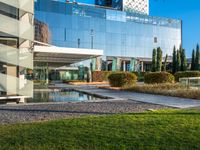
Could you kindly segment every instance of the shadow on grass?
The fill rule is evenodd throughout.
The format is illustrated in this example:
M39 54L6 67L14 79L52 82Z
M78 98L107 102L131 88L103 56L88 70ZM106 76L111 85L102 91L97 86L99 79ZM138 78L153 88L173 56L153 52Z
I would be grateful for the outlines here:
M0 108L0 111L4 111L19 112L37 112L41 113L45 112L52 113L62 113L79 114L86 114L103 115L115 115L113 114L120 115L145 115L149 116L156 115L200 115L200 109L196 109L186 110L187 109L181 110L175 110L171 109L161 110L149 111L147 110L143 112L138 112L128 113L130 112L124 113L120 113L104 112L86 111L74 111L62 110L58 110L40 109L22 109L4 108Z
M102 112L98 112L82 111L74 111L60 110L56 110L40 109L13 109L5 108L1 108L0 111L5 111L20 112L43 112L58 113L68 113L83 114L94 114L99 115L108 114L112 115L110 114L115 114L117 113Z

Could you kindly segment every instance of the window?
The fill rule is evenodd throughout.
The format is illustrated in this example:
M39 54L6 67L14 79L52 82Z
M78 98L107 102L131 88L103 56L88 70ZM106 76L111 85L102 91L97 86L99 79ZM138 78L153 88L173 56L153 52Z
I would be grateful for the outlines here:
M154 43L157 43L157 37L154 37Z
M0 35L0 44L6 45L9 46L16 48L18 47L18 39L16 38L9 38L1 37Z
M19 10L16 8L5 4L0 2L0 14L10 17L11 17L15 19L19 19Z

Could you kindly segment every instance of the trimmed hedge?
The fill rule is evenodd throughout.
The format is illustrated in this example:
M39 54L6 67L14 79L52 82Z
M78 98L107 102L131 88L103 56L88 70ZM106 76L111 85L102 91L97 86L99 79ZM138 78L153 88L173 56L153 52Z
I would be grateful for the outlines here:
M111 87L119 87L132 86L136 83L137 79L137 77L134 73L124 72L115 72L117 73L113 73L108 76L109 83Z
M108 76L113 72L111 71L93 71L92 74L92 81L95 82L99 82L108 81Z
M93 71L92 74L92 81L95 82L99 82L108 81L108 76L114 72L112 71ZM133 73L137 76L137 78L139 81L143 81L144 79L144 74L145 76L146 72L140 72L140 76L138 72L130 72ZM116 73L121 72L123 71L116 71Z
M167 83L174 83L174 76L171 74L167 72L152 72L150 73L146 73L144 77L144 82L148 84L152 84Z
M183 72L178 72L174 74L175 78L176 81L179 82L179 78L183 78L192 77L200 77L200 71L185 71Z

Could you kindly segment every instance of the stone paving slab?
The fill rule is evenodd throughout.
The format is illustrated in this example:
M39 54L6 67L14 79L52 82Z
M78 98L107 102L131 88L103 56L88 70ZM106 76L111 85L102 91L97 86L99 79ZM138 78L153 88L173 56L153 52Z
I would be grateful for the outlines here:
M101 89L95 86L75 86L63 84L59 84L61 85L56 85L54 86L59 86L65 88L72 88L80 90L86 92L94 94L98 94L103 96L110 97L117 99L121 99L138 101L143 102L150 103L167 106L179 108L187 108L196 107L200 107L200 100L198 100L182 98L167 96L158 95L150 94L140 93L125 91L114 90L106 89Z

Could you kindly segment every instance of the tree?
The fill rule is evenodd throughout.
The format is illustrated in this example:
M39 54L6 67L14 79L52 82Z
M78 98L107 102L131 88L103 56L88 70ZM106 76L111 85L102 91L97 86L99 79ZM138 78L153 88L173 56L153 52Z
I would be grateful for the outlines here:
M195 65L195 70L200 70L200 56L199 49L199 45L197 43L196 52Z
M155 72L157 67L156 66L156 57L157 53L156 55L156 49L153 49L152 58L152 72Z
M193 48L192 55L191 66L191 70L195 70L195 61L196 57L195 50Z
M180 45L179 48L178 53L179 51L180 59L180 63L178 71L182 71L182 56L181 58L182 54L182 45ZM178 60L178 59L177 58L177 60Z
M172 72L175 73L176 73L177 69L176 65L177 67L177 58L176 47L174 45L173 54L172 67Z
M181 69L179 70L184 71L188 70L187 69L187 61L185 53L185 49L182 49L181 52Z
M163 67L163 71L166 71L167 61L168 57L167 53L166 55Z
M177 66L176 71L180 71L181 67L181 61L180 52L181 51L177 50L177 64L176 68Z
M155 70L160 72L162 68L162 51L160 47L158 47L157 50L157 63L156 67L157 69Z

